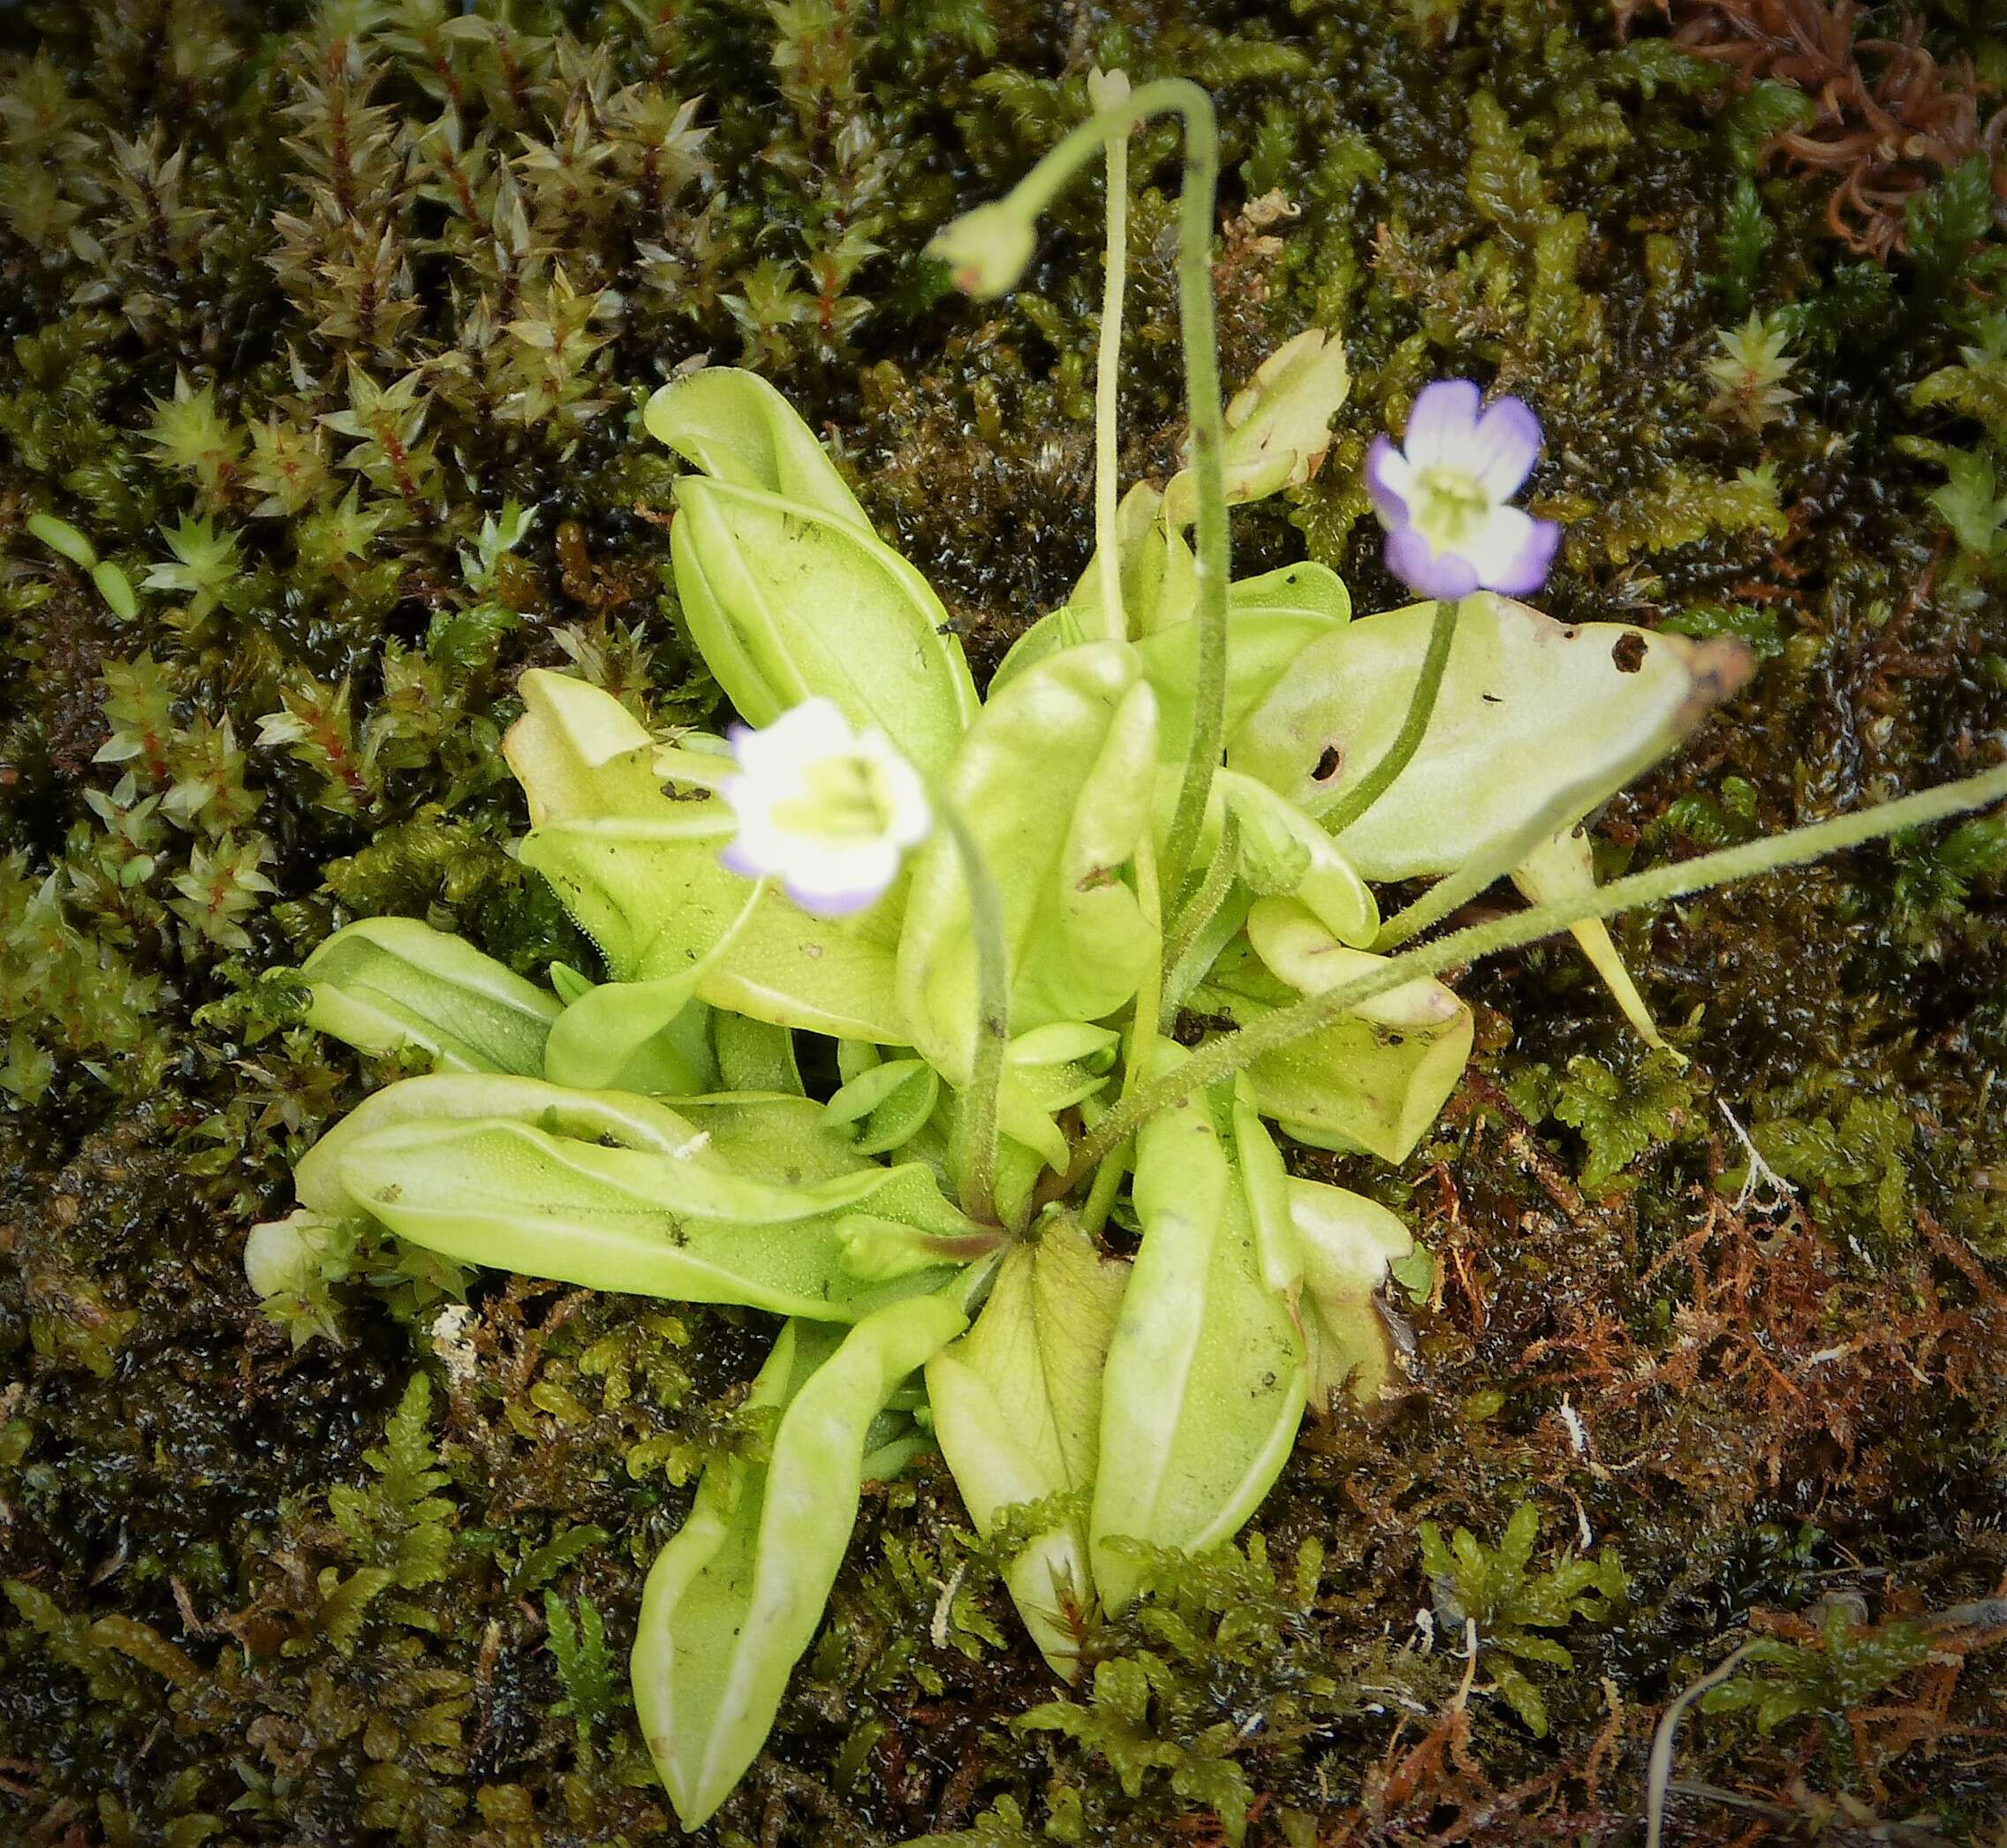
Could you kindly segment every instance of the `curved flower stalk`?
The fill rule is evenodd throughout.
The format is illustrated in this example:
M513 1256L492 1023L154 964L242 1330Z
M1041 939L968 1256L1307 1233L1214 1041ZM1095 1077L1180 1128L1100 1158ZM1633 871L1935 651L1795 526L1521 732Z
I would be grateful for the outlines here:
M1032 251L1036 215L1084 160L1155 110L1178 113L1189 137L1180 277L1193 429L1189 473L1129 489L1074 599L1035 625L980 701L936 595L880 537L814 436L769 385L730 368L701 372L655 394L647 425L686 461L670 543L684 617L747 732L663 738L584 680L532 671L504 749L531 824L519 848L596 945L600 967L532 981L413 920L366 920L335 935L304 966L315 1026L434 1068L380 1088L299 1163L299 1211L254 1233L246 1272L299 1331L326 1324L341 1280L395 1239L444 1260L781 1318L752 1397L765 1437L713 1464L649 1579L632 1659L637 1703L654 1761L686 1827L717 1810L761 1745L839 1568L865 1483L937 1449L981 1530L1011 1545L1004 1582L1054 1672L1074 1676L1102 1614L1138 1594L1137 1549L1212 1547L1250 1519L1289 1456L1306 1408L1400 1390L1392 1299L1417 1257L1399 1220L1359 1197L1290 1177L1290 1141L1405 1161L1462 1075L1472 1013L1443 978L1472 959L1571 929L1602 956L1604 918L2007 798L2007 770L1596 888L1574 828L1624 783L1677 747L1746 671L1738 649L1611 624L1560 625L1512 597L1544 574L1553 539L1507 504L1532 462L1538 427L1464 384L1435 389L1373 466L1391 554L1431 602L1354 619L1345 587L1314 564L1229 581L1228 507L1307 480L1348 382L1339 343L1314 329L1289 342L1223 411L1209 328L1211 108L1191 85L1121 87L1010 196L943 235L959 276L984 293L1007 288ZM1465 897L1510 874L1536 899L1530 910L1426 937ZM1406 910L1382 918L1376 883L1434 879ZM1110 1219L1140 1238L1131 1256L1098 1236Z

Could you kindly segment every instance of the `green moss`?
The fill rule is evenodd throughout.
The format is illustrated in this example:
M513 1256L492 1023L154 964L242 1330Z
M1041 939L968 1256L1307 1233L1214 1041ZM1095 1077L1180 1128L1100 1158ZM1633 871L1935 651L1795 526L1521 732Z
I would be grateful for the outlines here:
M1529 1570L1540 1531L1539 1512L1531 1502L1516 1508L1496 1549L1484 1547L1467 1529L1458 1527L1447 1542L1433 1525L1425 1523L1420 1530L1423 1563L1431 1578L1439 1622L1464 1628L1472 1661L1486 1645L1523 1662L1564 1672L1575 1670L1574 1657L1549 1632L1565 1629L1577 1618L1609 1620L1628 1599L1628 1584L1615 1552L1606 1550L1594 1559L1563 1558L1538 1573ZM1534 1680L1515 1662L1488 1663L1488 1676L1496 1693L1537 1737L1549 1731L1548 1703Z
M1571 1058L1552 1107L1553 1116L1581 1132L1588 1151L1579 1178L1586 1189L1603 1188L1647 1150L1672 1141L1693 1124L1693 1088L1677 1054L1654 1050L1641 1058L1625 1059L1618 1071L1587 1054Z

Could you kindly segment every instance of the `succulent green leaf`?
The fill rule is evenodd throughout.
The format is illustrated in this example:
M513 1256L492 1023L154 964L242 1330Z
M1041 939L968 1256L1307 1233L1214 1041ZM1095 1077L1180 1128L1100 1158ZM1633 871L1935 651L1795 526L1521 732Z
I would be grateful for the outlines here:
M1746 673L1747 655L1731 641L1704 641L1614 624L1562 625L1524 604L1481 593L1464 600L1438 700L1415 757L1368 810L1339 837L1348 860L1366 879L1388 880L1451 871L1532 820L1552 798L1579 784L1583 814L1612 791L1655 739L1670 750L1695 711L1722 699ZM1313 816L1323 814L1377 763L1401 728L1421 665L1435 606L1427 602L1354 622L1306 648L1258 708L1229 735L1228 763L1276 790ZM1610 781L1599 791L1594 779L1606 769Z
M830 1123L860 1125L854 1147L860 1155L886 1154L908 1143L932 1115L939 1096L939 1077L923 1059L909 1058L885 1062L865 1072L839 1089L829 1100L827 1110Z
M1030 1216L1032 1196L1058 1151L1052 1140L1050 1123L1030 1107L1013 1084L1013 1073L1006 1066L1000 1098L999 1119L1004 1132L999 1137L993 1196L994 1216L1004 1224L1021 1223ZM905 1148L910 1158L927 1161L945 1177L943 1185L958 1197L965 1179L969 1153L966 1140L968 1124L961 1094L944 1086L932 1119ZM1011 1133L1009 1125L1015 1121L1019 1133Z
M793 1187L857 1171L870 1163L856 1147L845 1127L829 1120L822 1104L795 1093L739 1091L675 1100L675 1109L709 1138L709 1147L716 1157L737 1172Z
M1117 511L1117 536L1125 618L1130 636L1147 636L1193 618L1197 605L1196 561L1181 529L1163 520L1163 496L1146 482L1139 481L1124 496ZM1101 610L1101 587L1097 548L1067 604L1091 634L1108 633Z
M734 941L762 901L764 885L749 887L738 918L704 951L675 973L648 981L617 982L595 987L570 1002L552 1027L545 1051L544 1076L556 1084L577 1088L624 1090L670 1096L705 1090L715 1066L707 1041L710 1010L693 998L701 978Z
M975 708L973 688L939 602L917 572L877 540L863 511L810 430L778 391L758 375L736 368L707 368L658 390L644 413L648 428L701 473L679 485L674 558L679 594L696 640L720 683L749 723L764 723L812 693L830 696L856 723L876 723L931 772L942 768Z
M734 1092L760 1091L781 1093L798 1096L806 1094L791 1032L783 1026L738 1013L720 1013L713 1025L722 1087Z
M1004 1133L1041 1155L1046 1166L1063 1171L1071 1155L1067 1139L1054 1119L1057 1113L1079 1104L1105 1087L1121 1035L1113 1029L1075 1021L1059 1021L1018 1036L1008 1047L999 1102L1000 1119Z
M624 982L678 978L697 968L696 995L712 1006L778 1025L889 1044L908 1041L896 989L895 952L902 910L900 886L864 913L840 919L814 918L769 887L746 912L751 886L717 857L735 829L728 805L708 794L679 802L658 794L654 815L564 819L534 829L520 843L520 860L547 878L571 914L598 944L614 975Z
M777 496L870 532L870 521L813 433L776 388L758 375L736 367L706 367L657 389L643 411L647 430L700 472L717 481Z
M557 999L463 941L408 917L364 919L337 932L316 949L299 971L313 990L307 1023L367 1052L387 1052L413 1045L431 1054L436 1070L541 1075L548 1037L561 1012Z
M1394 1343L1379 1299L1392 1266L1411 1256L1415 1244L1397 1216L1363 1196L1314 1181L1291 1178L1287 1184L1288 1209L1301 1263L1300 1290L1294 1299L1308 1350L1311 1404L1327 1409L1345 1390L1360 1405L1370 1405L1395 1387L1399 1376Z
M866 913L839 920L812 918L772 888L751 902L752 885L717 860L737 827L728 805L705 788L685 785L675 799L662 785L708 765L691 751L663 752L612 696L576 678L535 670L521 678L526 712L504 739L504 754L529 798L533 828L519 848L522 861L543 875L621 982L670 981L699 969L696 995L711 1004L776 1024L896 1043L905 1040L894 993L894 951L900 917L899 889Z
M1105 641L1067 650L1036 664L985 706L948 778L949 791L984 853L1002 894L1011 985L1011 1026L1017 1034L1057 1021L1092 1021L1116 1011L1133 995L1155 947L1155 931L1122 875L1149 823L1156 776L1156 707L1131 647ZM902 1036L955 1083L966 1080L973 1048L976 974L967 890L954 842L939 829L916 856L897 959L898 995L912 1031Z
M791 1669L813 1640L855 1524L868 1429L902 1381L963 1330L961 1309L945 1297L921 1297L881 1309L834 1343L827 1332L791 1322L755 1383L749 1405L779 1413L767 1457L729 1457L707 1467L688 1520L659 1555L647 1581L632 1664L636 1708L648 1748L685 1829L695 1829L715 1812L754 1759L771 1726Z
M1249 1071L1262 1113L1277 1120L1291 1137L1313 1146L1367 1152L1396 1163L1406 1158L1458 1082L1471 1047L1474 1026L1468 1008L1441 983L1425 978L1400 988L1335 1025L1255 1062ZM1291 900L1261 898L1250 908L1246 933L1254 955L1231 946L1191 998L1194 1011L1218 1012L1244 1026L1306 994L1323 992L1382 959L1338 943L1314 916Z
M992 675L988 695L992 698L1026 670L1053 654L1079 645L1090 639L1080 610L1071 604L1060 606L1036 620L1017 638Z
M728 1302L819 1319L848 1320L860 1313L859 1269L876 1279L928 1268L933 1240L956 1241L973 1230L943 1198L926 1168L866 1165L798 1186L748 1177L721 1158L685 1119L652 1101L610 1093L571 1092L530 1080L409 1079L375 1094L315 1145L296 1177L303 1204L318 1212L362 1211L399 1237L456 1260L583 1285L689 1301ZM848 1261L853 1246L870 1253L862 1268ZM904 1261L886 1262L888 1244Z
M941 602L915 568L864 528L799 501L708 476L687 476L678 481L671 554L678 596L690 632L719 684L748 723L764 725L810 696L829 697L856 727L877 727L930 777L943 772L977 708L973 685Z
M1246 504L1307 481L1320 466L1329 443L1329 424L1349 393L1349 372L1342 341L1313 328L1295 336L1263 362L1253 380L1227 404L1223 472L1228 504ZM1166 487L1164 517L1172 526L1189 525L1197 513L1196 478L1183 471Z
M1306 1401L1306 1351L1288 1310L1264 1276L1261 1248L1231 1117L1223 1100L1203 1094L1151 1117L1137 1137L1133 1199L1144 1233L1110 1351L1103 1390L1099 1454L1115 1464L1097 1477L1091 1522L1091 1565L1105 1604L1117 1609L1133 1596L1140 1572L1124 1540L1198 1552L1230 1539L1257 1507L1289 1454ZM1160 1072L1184 1054L1166 1046L1160 1050Z
M683 1116L650 1098L617 1093L572 1091L533 1078L496 1074L443 1073L402 1080L370 1094L309 1149L295 1167L295 1191L302 1206L329 1219L340 1214L348 1203L337 1169L347 1142L381 1129L413 1123L515 1118L566 1137L674 1156L692 1153L699 1133Z
M1127 1277L1127 1266L1102 1259L1092 1238L1068 1216L1049 1218L1035 1242L1019 1243L1003 1261L988 1299L969 1333L928 1363L926 1378L935 1435L979 1532L988 1537L1008 1510L1071 1496L1082 1505L1095 1480L1103 1367ZM1006 1582L1021 1617L1050 1667L1069 1681L1078 1673L1078 1646L1093 1584L1083 1523L1070 1518L1030 1534L1006 1570Z
M1216 777L1224 800L1238 822L1242 880L1257 896L1294 897L1342 943L1362 946L1371 943L1381 928L1377 904L1370 890L1348 862L1342 850L1318 824L1276 791L1252 778L1223 769Z
M1225 722L1229 738L1243 726L1305 649L1344 626L1350 620L1350 598L1341 580L1325 566L1305 562L1230 585ZM1188 617L1150 632L1137 645L1146 676L1158 697L1160 711L1159 751L1166 761L1184 762L1195 693L1198 625Z
M1594 890L1593 854L1587 835L1579 828L1560 831L1511 873L1513 882L1532 903L1539 904L1586 896ZM1571 933L1632 1026L1647 1044L1656 1049L1668 1049L1603 920L1594 920L1573 927Z
M686 1160L582 1144L513 1121L410 1125L358 1140L345 1151L338 1173L350 1200L399 1237L454 1260L591 1287L693 1302L730 1303L818 1319L847 1320L860 1313L858 1284L928 1268L928 1236L954 1236L962 1230L924 1168L880 1169L804 1190L786 1190Z
M663 801L661 782L653 767L654 741L640 723L613 696L578 677L533 669L522 675L517 685L526 710L503 738L504 757L526 796L533 827L570 818L656 814Z
M662 1096L683 1096L707 1090L716 1074L708 1042L711 1010L692 997L695 975L659 981L596 985L571 1004L555 1026L546 1050L545 1075L553 1082L572 1087L626 1091Z

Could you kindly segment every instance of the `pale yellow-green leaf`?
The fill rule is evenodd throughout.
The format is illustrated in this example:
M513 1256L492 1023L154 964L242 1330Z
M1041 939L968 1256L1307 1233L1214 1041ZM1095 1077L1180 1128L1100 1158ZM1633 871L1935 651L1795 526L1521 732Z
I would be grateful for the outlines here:
M1530 855L1511 875L1515 885L1534 905L1586 897L1594 889L1592 851L1587 837L1580 829L1564 829ZM1572 927L1571 933L1632 1026L1648 1045L1662 1049L1665 1043L1603 920L1594 920Z
M647 730L611 695L578 677L532 669L517 684L526 710L503 738L503 755L526 795L532 825L579 817L653 813L661 799L661 784L652 765L653 742Z
M651 1100L612 1092L576 1092L528 1079L454 1075L405 1080L374 1094L310 1150L295 1175L301 1204L325 1216L364 1212L399 1237L456 1260L591 1287L693 1301L730 1302L822 1319L851 1319L873 1299L846 1257L852 1244L884 1233L905 1251L908 1262L872 1266L875 1279L933 1264L932 1240L957 1240L973 1229L941 1195L932 1174L916 1163L890 1168L867 1163L795 1184L761 1178L723 1157L685 1117Z
M1257 1507L1288 1456L1306 1400L1306 1352L1288 1310L1269 1284L1226 1105L1204 1093L1148 1119L1137 1137L1133 1199L1144 1233L1112 1342L1104 1381L1098 1473L1091 1523L1091 1560L1104 1603L1117 1609L1133 1597L1140 1568L1120 1543L1126 1540L1197 1553L1229 1540ZM1166 1046L1152 1075L1169 1070L1182 1054Z
M1518 602L1481 593L1463 600L1438 700L1416 755L1373 806L1338 838L1348 860L1367 879L1387 880L1451 871L1532 820L1551 799L1579 784L1581 814L1609 796L1656 739L1671 749L1697 708L1712 705L1740 681L1747 659L1739 648L1612 624L1563 625ZM1402 726L1419 674L1435 606L1425 603L1353 622L1306 648L1229 740L1229 764L1276 789L1314 816L1326 812L1381 760Z
M1155 701L1129 646L1108 641L1070 649L1038 663L988 703L948 777L949 791L978 843L1001 893L1011 983L1013 1034L1057 1021L1094 1021L1118 1010L1133 994L1155 947L1155 929L1123 875L1148 823L1156 776ZM974 1041L975 960L967 888L955 844L943 828L916 854L897 960L898 996L912 1032L877 1037L912 1043L953 1082L966 1081Z
M295 1191L302 1205L330 1218L342 1211L346 1202L337 1168L345 1145L375 1131L413 1123L512 1118L587 1141L678 1156L691 1153L699 1133L686 1118L654 1099L623 1093L573 1091L532 1078L496 1074L444 1073L405 1079L373 1093L331 1127L295 1165Z
M1344 626L1350 619L1350 600L1341 581L1325 567L1306 562L1234 583L1229 588L1227 674L1224 703L1226 735L1231 737L1260 706L1305 648ZM1183 763L1193 705L1197 656L1197 623L1187 617L1152 631L1137 645L1146 676L1159 698L1161 756Z
M1294 897L1342 943L1361 946L1372 943L1381 927L1377 904L1371 891L1346 860L1344 852L1317 823L1267 784L1222 769L1216 779L1223 798L1238 822L1243 880L1259 896Z
M1329 449L1330 422L1349 393L1350 377L1342 342L1314 328L1299 334L1273 353L1225 408L1226 434L1222 472L1230 505L1253 501L1310 480ZM1165 490L1165 519L1174 526L1190 525L1197 511L1196 480L1188 470L1176 476Z
M1470 1011L1443 985L1424 978L1375 1000L1330 1026L1256 1061L1249 1071L1262 1110L1298 1140L1318 1147L1363 1151L1396 1163L1406 1158L1459 1079L1473 1039ZM1192 997L1194 1010L1217 1011L1245 1026L1305 995L1323 992L1384 960L1340 943L1304 908L1290 900L1261 899L1250 908L1247 928L1253 956L1231 948Z
M774 1024L890 1044L908 1041L896 991L895 952L903 910L904 882L860 914L837 919L814 918L771 887L745 916L752 883L723 866L718 856L736 829L728 804L708 794L678 801L660 795L653 814L557 821L534 829L521 843L520 859L548 879L566 908L599 946L615 976L627 982L681 977L701 965L694 992L709 1004Z
M436 1070L542 1074L547 1038L561 1012L557 999L458 937L436 931L415 919L390 917L361 920L335 933L316 949L299 971L313 991L307 1022L365 1051L386 1052L413 1045L431 1054Z
M650 981L614 982L594 987L571 1002L552 1027L545 1050L544 1075L553 1083L573 1087L635 1091L670 1095L703 1088L708 1062L701 1047L692 1045L693 1029L700 1037L709 1014L694 996L701 978L741 933L763 897L762 889L748 886L740 915L701 954L675 973Z
M987 1302L969 1335L928 1363L927 1382L935 1434L979 1532L988 1535L1006 1510L1071 1493L1085 1498L1095 1478L1102 1371L1127 1274L1127 1266L1105 1260L1075 1220L1058 1215L1048 1220L1035 1243L1020 1244L1005 1257ZM1078 1672L1078 1645L1092 1587L1083 1523L1069 1519L1030 1537L1007 1569L1007 1585L1027 1628L1049 1664L1067 1680Z
M811 696L832 700L853 725L883 731L927 775L943 772L977 708L973 685L940 600L914 567L862 528L795 501L704 476L680 479L671 555L682 613L706 663L744 719L762 726Z
M1368 1407L1393 1388L1400 1377L1388 1325L1379 1300L1390 1265L1410 1255L1414 1241L1397 1215L1360 1195L1310 1180L1291 1178L1287 1185L1289 1208L1302 1264L1301 1288L1296 1300L1309 1352L1311 1401L1328 1407L1344 1390Z
M774 495L870 531L868 519L811 430L778 390L760 375L737 367L705 367L656 390L645 407L644 422L650 434L705 474L731 484Z
M779 1413L766 1457L731 1456L707 1466L688 1520L658 1556L646 1585L631 1664L636 1708L644 1738L685 1829L696 1829L716 1810L755 1756L771 1727L792 1667L813 1640L855 1524L867 1436L874 1420L902 1382L960 1332L966 1322L958 1305L942 1296L905 1300L876 1312L832 1345L827 1333L791 1323L755 1383L750 1406Z

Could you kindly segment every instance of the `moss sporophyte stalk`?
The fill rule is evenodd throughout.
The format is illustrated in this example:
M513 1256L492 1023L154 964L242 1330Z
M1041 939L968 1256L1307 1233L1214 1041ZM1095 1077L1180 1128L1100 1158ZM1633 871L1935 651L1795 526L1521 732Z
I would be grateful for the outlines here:
M1040 216L1097 156L1111 179L1108 320L1121 316L1127 137L1154 117L1175 117L1186 155L1175 276L1190 436L1179 470L1119 494L1110 342L1097 399L1096 553L1072 597L1026 631L980 693L939 596L873 524L784 395L751 371L714 366L676 379L647 403L646 430L683 461L669 543L679 607L704 663L742 721L729 741L687 729L661 737L585 677L532 670L504 748L531 822L516 850L597 951L594 974L556 964L542 986L416 919L369 919L334 934L300 967L311 1026L433 1068L383 1086L312 1146L296 1167L297 1212L253 1234L246 1269L276 1311L299 1316L361 1239L387 1236L444 1261L780 1318L746 1403L761 1438L716 1453L649 1575L631 1663L646 1746L685 1828L712 1816L758 1753L837 1579L864 1489L935 1444L1051 1672L1074 1681L1089 1626L1149 1593L1152 1561L1220 1548L1262 1504L1312 1408L1377 1397L1401 1373L1382 1302L1416 1258L1404 1222L1372 1199L1289 1172L1284 1143L1403 1162L1460 1081L1476 1022L1445 976L1571 930L1640 1034L1658 1039L1603 920L2007 799L2007 768L1597 885L1579 826L1627 783L1676 750L1749 670L1740 640L1551 618L1533 607L1562 534L1511 504L1541 446L1539 408L1455 379L1420 384L1400 448L1382 435L1364 465L1393 572L1428 602L1356 618L1337 576L1314 564L1233 578L1229 511L1311 478L1351 383L1340 329L1299 331L1223 404L1211 302L1218 143L1212 102L1196 84L1096 74L1099 103L1009 194L950 225L935 250L969 293L1008 292L1034 254ZM1561 1646L1530 1632L1622 1592L1614 1561L1525 1585L1532 1518L1508 1532L1509 1572L1426 1530L1430 1570L1481 1603L1504 1648L1544 1662ZM333 753L346 723L305 689L276 738ZM382 467L396 489L399 410L359 386L352 435L385 430ZM1511 876L1532 905L1442 931L1468 898ZM1538 1693L1513 1669L1493 1680L1528 1725L1547 1723ZM88 568L89 542L50 521L42 542ZM191 533L177 566L198 590L211 552ZM1093 1713L1133 1697L1098 1664ZM1384 919L1380 890L1434 882Z

